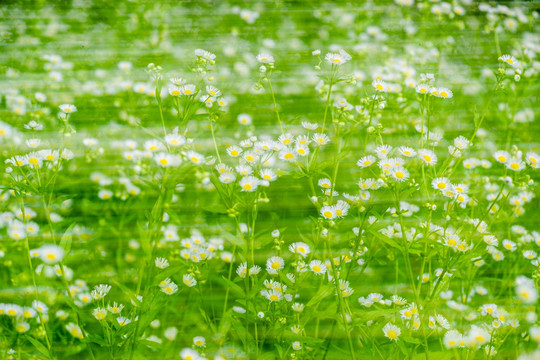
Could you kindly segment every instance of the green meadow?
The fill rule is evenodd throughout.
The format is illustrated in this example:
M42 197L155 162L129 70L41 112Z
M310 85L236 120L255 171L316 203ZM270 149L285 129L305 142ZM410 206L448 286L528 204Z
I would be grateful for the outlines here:
M540 161L540 1L503 2L408 0L382 1L268 0L202 0L198 1L102 0L42 1L3 0L0 9L0 359L187 359L455 359L540 359L540 213L538 184Z

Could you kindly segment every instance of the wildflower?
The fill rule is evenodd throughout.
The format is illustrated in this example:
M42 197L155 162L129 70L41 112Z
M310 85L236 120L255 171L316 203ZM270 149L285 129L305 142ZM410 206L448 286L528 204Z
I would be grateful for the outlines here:
M315 133L312 137L312 139L317 145L322 146L327 144L330 142L330 138L326 135L321 133Z
M310 269L317 275L323 275L326 271L327 269L325 264L318 260L312 260L309 264Z
M197 283L196 279L191 275L190 274L186 274L184 275L183 276L183 281L184 285L188 286L189 287L194 287Z
M435 165L437 162L437 157L433 151L425 149L420 149L418 152L418 157L428 165Z
M521 159L515 158L511 158L506 161L506 166L509 170L518 171L522 170L525 168L525 164Z
M292 346L293 350L297 351L302 349L302 344L298 341L296 341L292 343Z
M295 161L297 157L296 154L296 152L291 149L287 147L284 147L279 153L279 158L286 161L291 162Z
M278 271L283 269L284 265L284 261L281 257L277 256L272 256L274 257L269 258L266 263L266 268L269 274L277 274Z
M48 310L48 309L47 305L40 301L36 300L35 299L32 303L32 307L37 311L42 314L47 314Z
M412 157L416 155L416 151L413 148L405 146L401 146L398 150L401 155L408 157Z
M332 184L330 179L326 178L321 178L323 179L319 179L318 184L318 186L323 188L328 189L332 187Z
M30 325L26 322L22 321L15 323L15 329L17 333L23 333L27 332L30 328Z
M381 145L377 147L375 151L378 158L381 159L386 159L386 158L391 150L392 148L392 146L388 145Z
M478 326L474 325L472 325L467 336L467 342L469 346L474 347L478 347L483 345L489 342L491 338L491 337L490 333L486 330Z
M463 341L463 336L456 330L450 330L445 333L445 334L443 338L443 344L444 344L446 348L455 348L462 345L460 345Z
M178 333L178 329L175 327L169 327L164 331L164 335L167 339L171 341L175 340Z
M226 150L229 156L233 157L237 157L243 152L242 148L233 145L233 146L228 147Z
M245 176L240 180L239 185L242 189L242 191L251 192L255 191L260 184L260 180L253 176Z
M436 178L432 180L432 187L437 190L439 190L444 193L444 191L451 188L451 184L448 178L442 177L438 178Z
M173 282L169 279L167 278L161 283L160 284L161 291L167 295L171 295L175 294L178 290L178 286Z
M278 137L278 141L282 144L286 146L290 145L292 142L294 137L289 133L284 133L286 134L283 134Z
M239 123L239 124L244 125L251 125L252 123L252 118L250 115L246 114L243 113L238 115L237 119Z
M108 305L107 308L107 310L113 314L117 315L120 314L124 307L125 306L121 304L117 304L115 301L112 305Z
M233 182L236 180L236 176L234 173L230 172L225 172L227 173L220 174L219 179L220 182L226 184L228 184Z
M172 154L161 152L155 155L154 154L154 159L157 164L162 167L169 167L178 166L181 164L182 160L180 156Z
M409 174L408 170L401 166L398 167L394 168L393 168L391 172L391 174L397 181L401 182L405 181L409 178Z
M309 255L310 251L310 247L306 243L300 242L295 242L289 246L289 250L293 253L298 254L305 258Z
M261 295L271 302L277 302L282 300L283 298L283 293L277 290L261 290Z
M520 64L519 63L516 59L516 58L510 55L506 54L499 57L498 60L507 64L515 68L516 67Z
M204 337L200 336L197 336L193 338L193 343L195 346L202 347L206 345L206 341Z
M203 163L205 160L204 156L201 154L194 151L189 151L186 153L186 157L193 163L197 165Z
M116 318L117 323L122 327L127 325L131 323L131 320L128 318L120 316Z
M324 218L328 220L332 220L336 218L337 216L335 208L332 206L323 206L320 211L320 213Z
M39 254L42 261L47 264L54 264L62 261L62 260L64 256L64 249L61 247L56 245L50 244L42 246L39 250Z
M519 276L516 280L516 293L518 297L523 303L528 304L535 304L538 298L538 291L535 286L534 281L524 276Z
M350 55L345 52L345 51L341 50L340 53L328 53L325 55L325 59L329 64L334 65L340 66L344 64L352 58Z
M418 84L415 89L417 93L424 94L424 95L428 93L430 89L430 86L426 84Z
M164 138L168 145L172 147L176 147L184 145L186 143L186 139L181 135L177 134L172 133L174 134L167 134Z
M369 166L373 164L376 160L374 156L370 155L368 155L358 160L357 165L358 166L362 168L368 167Z
M104 189L101 189L98 194L98 197L103 200L107 200L112 198L113 194L112 191Z
M84 337L83 332L82 334L81 328L77 325L71 322L65 326L68 332L74 337L79 339L83 339Z
M27 319L32 318L34 318L37 314L36 310L34 308L30 307L24 307L23 310L23 314L22 312L23 317Z
M391 323L388 323L382 328L384 335L392 341L397 341L401 333L401 332L400 328L395 325Z
M259 17L259 13L255 11L253 11L246 9L244 9L240 11L240 17L244 20L249 24L253 24L258 18Z
M36 92L34 96L35 99L39 102L45 102L47 99L46 95L40 92Z
M221 95L221 91L217 88L213 86L209 85L207 85L206 88L206 92L207 92L209 96L214 97L218 97Z
M160 269L164 269L168 267L169 265L169 263L167 259L158 257L158 258L155 259L155 266Z
M388 84L382 80L380 79L375 79L371 84L377 91L386 92L388 88Z
M532 152L527 152L526 156L525 156L527 163L528 164L533 168L538 168L539 166L539 162L540 156L534 152L530 151Z
M233 254L232 254L229 252L222 252L220 257L223 261L228 262L232 262L234 259Z
M195 95L196 91L196 89L195 85L191 84L187 84L185 85L184 85L179 88L181 92L182 95L188 96Z
M247 262L244 262L240 264L237 269L236 272L241 278L245 278L247 274Z
M493 156L497 162L505 164L511 155L509 153L505 151L499 150L494 153Z
M249 269L249 274L250 276L254 276L259 274L261 270L261 267L257 265L255 265Z
M62 110L61 111L67 114L69 113L73 113L77 111L77 107L76 109L75 105L67 104L63 104L58 107Z
M100 321L105 319L107 315L107 310L99 307L97 308L96 308L92 311L92 315L98 320Z
M318 129L319 125L316 123L311 123L307 121L302 121L301 124L304 129L309 130L314 130Z
M306 145L301 144L297 144L294 149L294 150L298 155L303 157L309 155L310 151L308 146Z
M181 87L172 85L174 86L169 86L169 94L172 96L180 96L182 95L182 91Z
M451 90L446 88L439 88L437 89L438 95L438 97L449 99L448 98L453 98L453 94Z
M190 348L185 348L180 351L179 356L184 360L199 360L200 358L200 356L198 352L197 351Z
M261 53L256 56L258 61L264 64L270 64L274 63L274 58L272 55L265 53Z
M276 180L277 178L277 176L275 172L271 169L261 169L259 174L263 180L269 181L271 182Z

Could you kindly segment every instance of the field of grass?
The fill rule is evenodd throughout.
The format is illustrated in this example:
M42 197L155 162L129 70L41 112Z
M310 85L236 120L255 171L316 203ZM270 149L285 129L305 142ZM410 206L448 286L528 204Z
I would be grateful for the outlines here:
M540 359L540 212L538 187L540 160L540 2L418 1L227 0L173 1L129 0L5 1L0 4L0 353L1 359L439 359Z

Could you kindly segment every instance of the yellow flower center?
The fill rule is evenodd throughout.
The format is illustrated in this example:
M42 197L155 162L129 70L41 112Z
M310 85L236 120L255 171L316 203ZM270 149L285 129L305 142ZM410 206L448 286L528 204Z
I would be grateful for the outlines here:
M26 326L22 325L18 325L16 328L17 332L20 332L21 333L26 331Z

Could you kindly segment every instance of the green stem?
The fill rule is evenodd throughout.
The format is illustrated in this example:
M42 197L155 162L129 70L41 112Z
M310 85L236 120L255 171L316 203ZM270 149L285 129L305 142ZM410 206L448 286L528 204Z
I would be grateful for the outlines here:
M268 80L269 88L271 95L273 103L274 111L276 115L278 122L282 134L284 134L284 130L283 129L282 124L279 113L279 109L276 102L275 95L272 85L271 78L271 74L269 74Z

